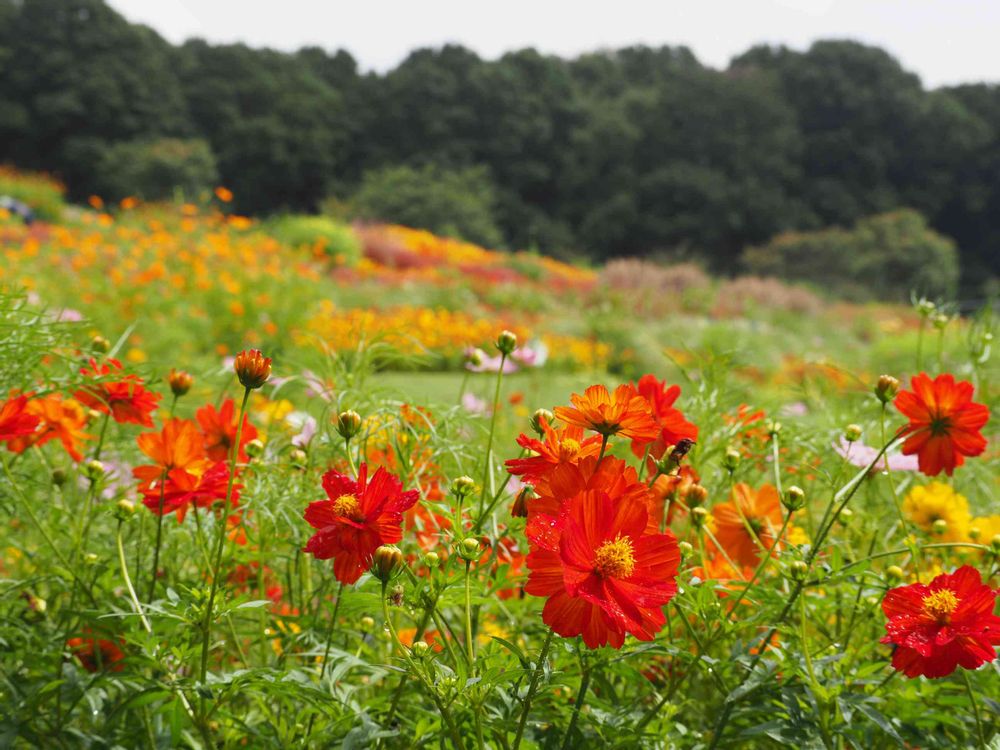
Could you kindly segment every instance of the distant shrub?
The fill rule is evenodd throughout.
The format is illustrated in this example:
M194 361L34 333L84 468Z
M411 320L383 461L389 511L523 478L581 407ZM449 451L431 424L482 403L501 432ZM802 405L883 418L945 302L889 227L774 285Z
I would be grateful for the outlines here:
M199 139L161 139L150 141L129 141L114 144L107 148L100 162L98 181L102 198L119 200L128 196L135 196L148 201L169 200L179 197L190 201L211 190L219 181L215 158L207 142Z
M959 275L958 254L952 240L931 230L921 214L908 208L862 219L851 229L836 228L804 233L788 233L777 236L766 245L747 249L743 257L744 264L751 273L814 283L840 296L856 300L876 299L906 301L912 292L931 297L952 297L956 293Z
M309 247L318 252L322 252L334 259L340 265L355 265L361 256L361 242L351 227L324 216L296 215L284 215L272 219L266 223L265 230L281 242L294 247Z
M765 278L754 276L744 276L722 282L717 291L716 302L712 312L716 317L741 317L756 311L767 310L776 310L807 314L816 314L823 306L823 301L816 295L804 288L790 285L776 278Z
M52 177L39 173L22 172L0 164L0 196L9 196L30 206L38 219L53 222L59 220L65 207L64 200L65 187Z
M359 219L392 223L428 230L438 234L477 243L486 247L499 247L504 240L495 220L495 189L486 169L447 170L431 165L421 167L395 166L366 173L358 190L350 201L352 216Z
M600 280L603 287L621 294L624 301L640 314L656 316L671 312L700 309L709 293L712 281L701 267L693 263L684 263L672 265L662 265L635 258L611 260L600 272Z

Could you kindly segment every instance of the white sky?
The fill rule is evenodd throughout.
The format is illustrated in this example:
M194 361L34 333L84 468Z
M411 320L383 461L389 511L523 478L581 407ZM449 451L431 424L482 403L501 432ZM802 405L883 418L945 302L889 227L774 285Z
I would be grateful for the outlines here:
M725 68L731 57L758 43L782 43L801 50L818 38L850 38L884 47L930 87L963 82L1000 81L1000 0L572 0L244 0L109 0L110 4L131 21L146 23L174 44L195 36L214 42L239 42L291 51L306 45L348 49L363 68L383 71L397 65L412 49L451 42L464 44L489 59L509 50L532 46L544 52L569 56L596 49L634 44L689 46L704 64Z

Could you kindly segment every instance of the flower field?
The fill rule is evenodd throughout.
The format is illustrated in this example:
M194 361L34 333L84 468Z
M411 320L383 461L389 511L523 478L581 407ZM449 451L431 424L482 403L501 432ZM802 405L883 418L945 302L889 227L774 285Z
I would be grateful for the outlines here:
M286 228L229 214L230 193L222 189L200 204L64 207L32 225L0 215L0 523L0 747L407 748L986 748L1000 743L1000 616L1000 525L995 318L988 312L962 318L924 299L912 308L839 304L768 279L713 280L688 268L578 267L530 253L503 253L397 226L346 226L338 239L289 240ZM58 195L58 185L4 170L3 179Z

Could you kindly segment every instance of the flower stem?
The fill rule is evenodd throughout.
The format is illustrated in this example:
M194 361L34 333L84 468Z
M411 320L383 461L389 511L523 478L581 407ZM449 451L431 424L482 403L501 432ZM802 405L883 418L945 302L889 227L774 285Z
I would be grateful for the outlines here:
M521 714L515 738L511 750L518 750L519 748L530 710L532 700L535 694L537 687L554 634L550 628L543 643L536 665L531 676L528 689L523 702Z
M591 668L588 666L584 666L583 674L579 690L575 700L573 712L561 745L561 750L568 750L571 746L571 738L577 722L589 686L591 674Z
M475 671L475 654L471 615L472 611L471 600L471 578L470 571L472 562L467 560L465 564L465 636L468 658L471 670Z
M122 522L119 520L116 536L117 549L121 572L134 609L139 616L142 624L147 633L152 633L152 629L142 609L137 596L129 573L125 555L122 534Z
M335 604L328 629L324 654L321 668L320 681L324 679L327 668L328 660L337 619L338 612L340 607L344 587L344 583L340 582L337 590Z
M251 389L245 387L238 418L235 439L231 449L229 472L225 502L218 522L219 530L217 535L212 574L212 582L204 620L202 624L203 635L199 673L199 682L204 683L207 672L209 646L215 598L217 592L225 538L227 513L231 503L232 493L235 478L243 425Z
M487 481L491 475L492 448L499 405L501 386L504 368L507 355L501 351L501 358L496 381L487 447L481 486L479 516L481 517L483 513L487 489Z
M165 485L167 473L165 468L160 477L160 493L158 505L156 538L155 542L147 601L151 602L155 593L159 557L161 548L165 493Z
M976 723L979 745L982 750L987 748L984 729L978 705L968 672L968 671L962 668L962 672L966 688L972 707Z

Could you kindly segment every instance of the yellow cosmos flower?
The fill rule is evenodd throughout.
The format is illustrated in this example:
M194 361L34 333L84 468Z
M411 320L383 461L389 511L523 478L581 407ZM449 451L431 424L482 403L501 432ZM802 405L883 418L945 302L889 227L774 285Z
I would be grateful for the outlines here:
M907 495L904 501L903 509L908 518L916 525L925 531L932 532L936 521L945 521L946 529L938 538L942 541L963 541L967 539L971 521L971 516L967 499L948 485L940 482L933 482L925 486L914 487Z

